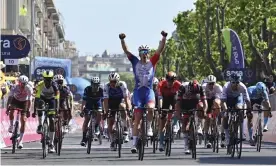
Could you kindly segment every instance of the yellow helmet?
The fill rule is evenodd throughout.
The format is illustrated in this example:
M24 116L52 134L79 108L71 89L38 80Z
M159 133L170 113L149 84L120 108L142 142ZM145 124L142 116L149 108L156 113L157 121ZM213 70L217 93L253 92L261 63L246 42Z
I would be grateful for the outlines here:
M47 71L49 70L45 71L44 71L42 75L44 79L45 78L53 78L54 76L54 75L53 71Z

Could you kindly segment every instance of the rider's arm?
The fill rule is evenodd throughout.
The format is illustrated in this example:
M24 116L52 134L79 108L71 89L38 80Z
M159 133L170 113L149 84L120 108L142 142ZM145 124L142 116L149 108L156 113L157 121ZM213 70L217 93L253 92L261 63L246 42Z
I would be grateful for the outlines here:
M108 112L109 107L108 103L109 97L109 87L107 83L104 87L103 94L104 102L103 100L104 105L103 103L104 107L104 113L107 114Z
M246 103L248 109L251 109L251 104L249 94L246 87L243 83L240 83L241 88L241 92Z
M29 85L27 92L27 108L24 108L29 111L31 106L31 102L33 97L33 88L30 86Z
M8 95L7 105L6 108L8 108L8 107L12 101L14 94L14 87L12 87Z
M129 57L127 58L134 56L128 49L127 47L124 39L121 39L121 43L124 53Z
M52 86L54 90L55 95L54 93L55 97L56 105L56 109L57 109L61 108L59 106L60 92L56 83L54 81L52 85Z
M159 43L159 46L156 52L156 54L159 54L160 55L164 49L166 42L166 37L162 37L162 39Z
M126 104L126 109L129 110L130 110L131 104L130 103L129 96L129 92L127 86L127 84L125 82L121 81L121 88L123 92L124 99Z
M229 83L228 81L223 87L222 90L222 94L221 98L222 104L222 108L224 111L227 110L226 99L227 101L227 90Z
M263 96L265 104L266 106L267 104L268 108L271 108L271 105L269 100L268 93L266 90L267 89L264 89L262 95L263 93Z
M163 102L162 91L161 93L162 89L163 81L162 81L158 83L157 91L158 95L158 107L159 109L162 108Z
M203 103L203 111L206 112L208 108L208 104L206 98L205 92L202 86L200 86L200 96L201 100Z
M83 111L87 101L89 97L88 94L89 96L89 86L87 86L84 90L82 103L81 107L81 111Z
M215 99L221 99L222 95L223 88L222 90L222 88L218 83L215 90Z

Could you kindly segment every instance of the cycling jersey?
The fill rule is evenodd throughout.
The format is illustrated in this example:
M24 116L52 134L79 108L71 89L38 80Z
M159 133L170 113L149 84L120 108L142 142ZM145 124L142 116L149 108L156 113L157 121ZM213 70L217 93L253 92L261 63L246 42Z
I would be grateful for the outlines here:
M32 99L33 89L30 85L27 84L24 88L23 91L19 84L15 84L17 85L14 85L11 89L9 93L9 96L14 97L16 100L21 101L27 101Z
M251 100L254 99L252 100L259 99L263 99L267 100L269 99L268 97L268 93L265 88L262 92L259 92L259 94L256 88L256 86L251 86L247 88L248 92L248 93Z
M222 95L221 99L223 100L227 100L227 98L239 98L237 97L242 96L244 100L250 101L249 95L246 87L241 81L238 85L238 86L237 90L233 90L231 86L231 82L227 82L224 86L223 88Z
M116 87L114 88L111 87L109 83L108 83L104 86L104 90L103 94L104 98L115 99L123 99L124 97L128 97L129 91L128 91L126 83L124 81L120 81Z
M153 80L155 72L156 65L160 57L160 54L156 53L155 53L146 64L142 64L142 63L136 56L132 55L128 56L128 58L132 64L134 76L135 76L135 89L143 87L152 87Z
M70 96L70 92L71 92L69 87L65 85L63 85L59 87L60 95L60 99L65 99L72 96Z
M85 108L88 109L100 109L102 108L103 92L104 91L102 87L100 86L97 92L93 92L92 89L93 89L92 86L88 86L84 89L83 100L86 101Z
M163 97L171 97L175 96L181 85L182 84L178 81L175 81L172 86L173 87L168 87L168 83L167 80L164 80L160 82L159 81L158 88L160 94L159 95Z
M219 84L215 83L213 86L212 90L209 85L208 87L207 83L206 85L202 85L203 89L205 90L206 98L209 99L220 99L222 94L222 88Z
M51 99L56 98L54 99L59 99L59 93L56 92L59 92L57 85L55 82L52 82L52 84L48 89L45 85L44 81L40 81L42 82L39 82L36 88L36 96L34 97L38 98L42 97L41 96L46 99Z
M198 89L196 92L192 93L189 91L189 85L181 85L178 92L178 100L182 100L182 99L186 100L193 99L198 99L198 94L200 95L200 99L204 100L205 98L206 100L206 97L204 89L199 84L197 89Z

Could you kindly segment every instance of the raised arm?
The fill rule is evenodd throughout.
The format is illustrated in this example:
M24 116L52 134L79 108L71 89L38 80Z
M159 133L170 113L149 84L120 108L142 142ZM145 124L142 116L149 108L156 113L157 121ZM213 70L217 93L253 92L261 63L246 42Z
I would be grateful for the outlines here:
M129 52L124 39L125 39L126 35L122 33L119 35L119 37L121 41L122 48L124 52L128 57L128 58L134 55L130 52Z
M156 52L157 54L161 54L164 49L166 42L167 33L163 31L161 33L162 37L163 36L161 41L159 42L159 46Z

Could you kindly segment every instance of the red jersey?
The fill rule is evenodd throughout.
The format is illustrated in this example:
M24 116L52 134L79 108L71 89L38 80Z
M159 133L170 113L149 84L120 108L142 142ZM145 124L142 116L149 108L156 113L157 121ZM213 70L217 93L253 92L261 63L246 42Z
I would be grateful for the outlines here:
M182 84L178 81L177 80L175 81L174 82L172 86L173 87L168 87L168 83L167 80L162 80L164 81L159 82L158 87L159 95L163 97L172 97L176 95L181 85Z

